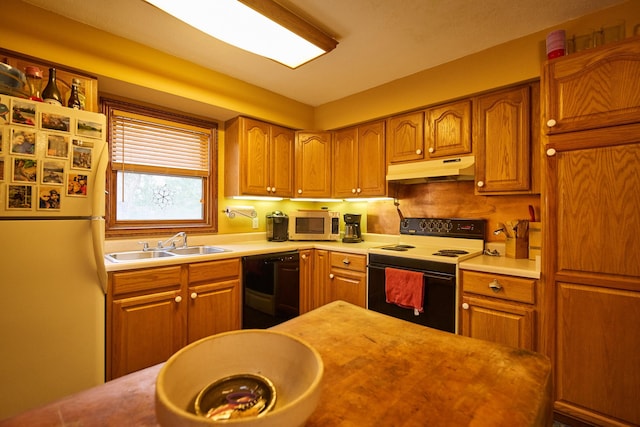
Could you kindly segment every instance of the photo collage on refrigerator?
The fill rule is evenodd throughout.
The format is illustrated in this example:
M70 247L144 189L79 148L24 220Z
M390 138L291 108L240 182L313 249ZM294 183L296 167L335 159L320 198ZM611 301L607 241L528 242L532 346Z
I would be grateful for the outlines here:
M102 141L105 131L103 122L80 116L70 109L24 99L0 95L0 205L4 204L4 212L45 211L55 212L65 208L65 204L76 198L89 198L91 191L89 177L94 166L94 147Z

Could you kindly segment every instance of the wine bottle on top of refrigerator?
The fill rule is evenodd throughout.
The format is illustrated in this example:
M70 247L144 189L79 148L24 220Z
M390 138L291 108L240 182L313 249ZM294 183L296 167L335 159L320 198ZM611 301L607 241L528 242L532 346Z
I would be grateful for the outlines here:
M42 93L42 97L44 102L56 105L63 106L62 97L60 92L57 86L56 73L56 68L50 68L49 71L48 83Z
M78 79L74 78L72 82L71 92L67 103L67 107L74 109L82 110L83 108L80 96L79 90L79 86L80 82Z

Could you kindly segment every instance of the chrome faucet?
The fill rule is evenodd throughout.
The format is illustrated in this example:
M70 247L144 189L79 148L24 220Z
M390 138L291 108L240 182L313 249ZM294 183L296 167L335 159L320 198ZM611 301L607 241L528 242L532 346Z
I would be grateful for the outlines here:
M164 241L158 241L156 248L150 248L148 242L138 242L143 244L143 251L159 251L175 249L177 247L187 247L188 245L187 240L187 236L186 232L178 232L173 236ZM182 240L182 246L176 246L175 240L179 238L183 239Z
M173 236L164 241L158 241L157 250L173 249L177 248L175 240L181 237L182 241L182 247L188 247L187 240L187 236L186 232L178 232Z

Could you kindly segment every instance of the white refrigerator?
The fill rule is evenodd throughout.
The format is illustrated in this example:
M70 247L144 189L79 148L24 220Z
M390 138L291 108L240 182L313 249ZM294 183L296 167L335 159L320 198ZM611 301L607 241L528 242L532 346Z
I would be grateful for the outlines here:
M10 416L104 382L105 372L105 303L106 275L103 258L104 226L105 174L108 152L105 140L107 129L104 115L0 95L0 420Z

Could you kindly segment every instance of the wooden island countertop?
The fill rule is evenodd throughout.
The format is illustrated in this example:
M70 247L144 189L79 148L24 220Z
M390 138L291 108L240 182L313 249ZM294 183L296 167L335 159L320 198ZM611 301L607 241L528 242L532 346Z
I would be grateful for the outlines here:
M551 367L548 359L540 354L439 331L393 318L343 302L338 300L272 328L300 337L316 348L322 357L325 368L319 405L307 423L306 427L363 426L473 426L477 427L550 426L552 422L551 393ZM154 399L156 376L161 368L161 364L128 375L0 422L0 427L22 426L156 426Z

